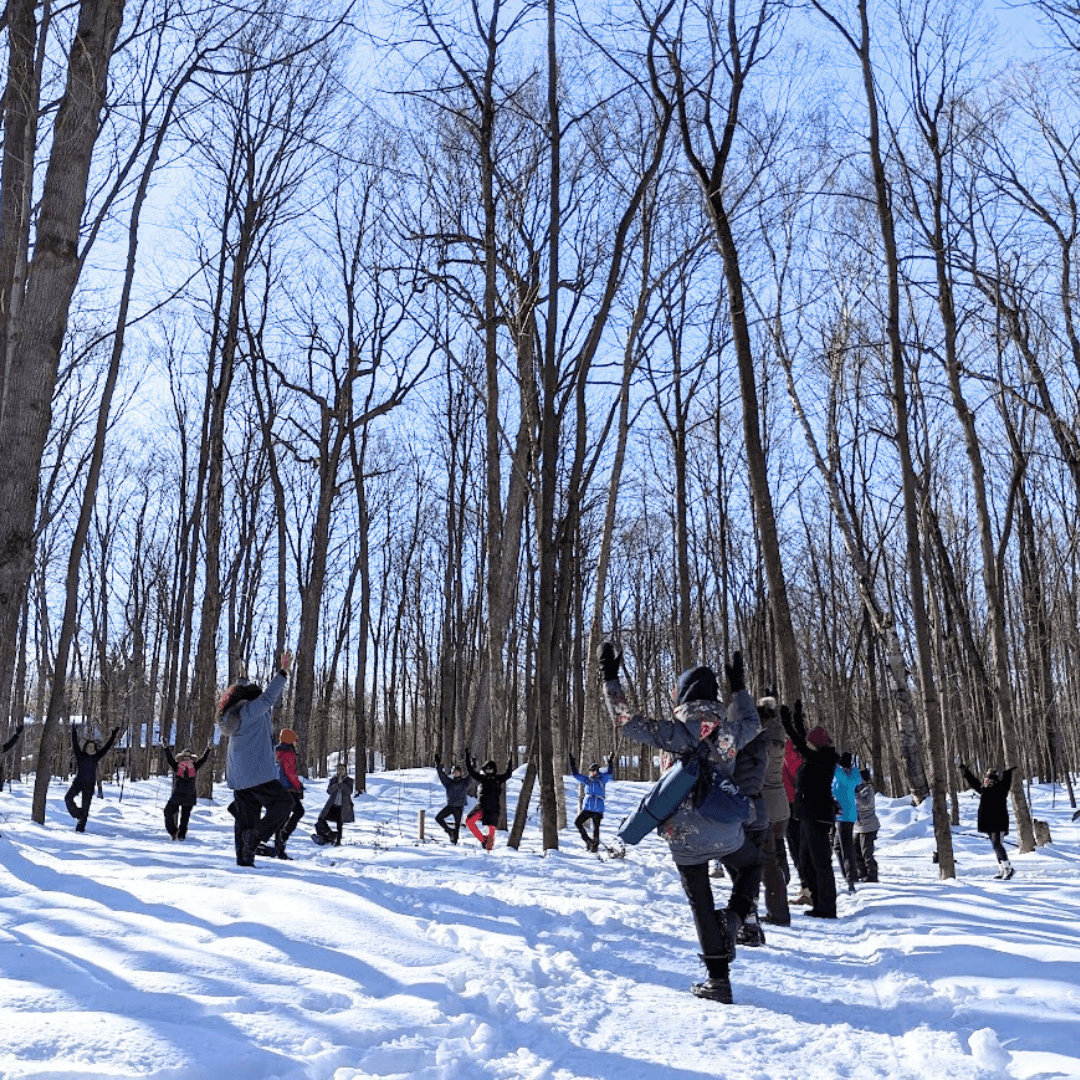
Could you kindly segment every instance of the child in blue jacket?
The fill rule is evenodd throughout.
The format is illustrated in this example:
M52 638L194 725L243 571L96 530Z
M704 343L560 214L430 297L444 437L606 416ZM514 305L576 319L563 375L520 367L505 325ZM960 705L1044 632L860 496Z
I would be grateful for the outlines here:
M607 769L602 771L596 761L590 764L587 777L579 773L573 756L569 756L569 771L585 790L583 809L574 822L588 850L595 853L599 848L600 826L604 813L606 784L613 779L614 753L607 758ZM589 837L585 826L591 820L593 824L593 838Z

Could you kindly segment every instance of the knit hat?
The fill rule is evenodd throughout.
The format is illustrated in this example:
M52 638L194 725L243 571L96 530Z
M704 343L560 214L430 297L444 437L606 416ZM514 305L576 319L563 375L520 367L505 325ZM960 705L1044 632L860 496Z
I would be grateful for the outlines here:
M679 676L673 691L673 697L677 705L697 700L717 701L719 696L716 675L708 666L699 665L686 670Z
M822 747L831 742L829 734L825 728L821 726L817 726L808 732L806 739L808 743L816 747Z
M495 773L497 767L495 761L490 759L482 765L481 771L485 773Z
M296 732L291 729L286 728L281 730L280 735L280 742L286 744L295 745L297 738Z
M853 761L852 753L846 751L840 755L839 763L841 767L848 769L852 767Z
M776 715L778 710L777 704L775 696L764 696L757 701L756 706L758 713L764 715Z
M190 759L194 756L190 750L185 748L179 752L176 756L177 760L184 759Z
M599 765L596 761L589 763L588 771L590 772L599 771Z

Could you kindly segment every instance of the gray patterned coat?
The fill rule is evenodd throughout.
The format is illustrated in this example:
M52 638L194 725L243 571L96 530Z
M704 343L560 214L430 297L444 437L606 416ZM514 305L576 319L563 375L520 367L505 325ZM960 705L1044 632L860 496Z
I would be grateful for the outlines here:
M714 770L729 778L733 776L736 754L761 731L755 700L747 690L738 691L727 709L720 702L696 700L676 706L674 720L655 720L631 712L618 679L605 682L605 695L611 716L626 736L674 755L690 750L715 730L715 738L710 739L709 761ZM738 849L745 839L742 823L721 823L705 817L694 807L692 797L688 797L657 831L669 844L674 862L681 866L696 865L720 858Z

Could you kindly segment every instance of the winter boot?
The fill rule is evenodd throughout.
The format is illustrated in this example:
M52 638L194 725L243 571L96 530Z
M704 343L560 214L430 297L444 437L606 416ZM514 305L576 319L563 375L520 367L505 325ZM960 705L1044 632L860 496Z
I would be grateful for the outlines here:
M765 935L758 918L757 912L752 910L738 932L736 940L738 944L750 947L760 947L766 944Z
M1008 860L1006 860L1000 864L1002 871L996 876L1004 880L1010 880L1014 875L1014 870Z
M240 847L237 858L238 865L248 867L254 867L256 850L259 845L257 831L253 828L248 828L241 834Z
M276 857L276 849L268 844L262 843L256 846L254 854L263 857Z
M715 915L722 939L720 958L724 963L729 963L736 957L736 944L741 929L742 921L736 913L728 908L715 910Z
M313 842L320 846L322 846L330 842L329 838L323 836L317 832L314 832L310 835Z
M807 887L803 886L796 897L788 902L792 905L813 905L813 900L810 891Z
M699 954L708 972L708 977L704 982L691 984L691 992L697 997L725 1004L733 1004L733 998L727 962L719 957L709 957Z

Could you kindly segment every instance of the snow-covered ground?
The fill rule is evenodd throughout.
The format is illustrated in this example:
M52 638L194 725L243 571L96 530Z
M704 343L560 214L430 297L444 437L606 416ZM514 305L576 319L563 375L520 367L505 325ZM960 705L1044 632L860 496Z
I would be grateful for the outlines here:
M1035 815L1050 822L1055 844L1018 859L1013 881L996 881L990 844L974 832L975 800L966 796L956 840L960 879L939 883L927 811L879 799L881 883L840 898L840 919L830 924L794 915L791 929L769 928L766 947L741 950L732 972L737 1005L723 1006L690 996L687 985L701 976L690 913L664 845L653 835L622 860L587 855L572 827L562 836L563 849L541 858L535 822L519 852L507 850L502 832L488 855L467 834L452 848L432 820L443 794L432 769L375 775L340 848L317 848L307 837L323 798L323 783L309 783L308 814L289 846L293 862L259 859L256 870L235 867L226 788L194 812L188 841L173 844L161 825L167 778L111 789L93 807L87 834L76 835L55 783L46 828L31 824L29 784L0 795L0 1073L3 1077L364 1078L659 1078L1080 1077L1080 831L1060 790L1033 789ZM608 835L644 788L619 781L609 787ZM428 808L428 842L417 842L418 809Z

